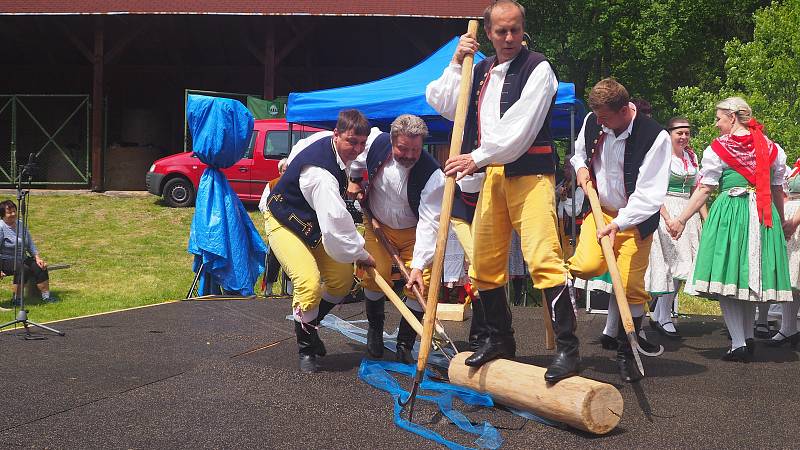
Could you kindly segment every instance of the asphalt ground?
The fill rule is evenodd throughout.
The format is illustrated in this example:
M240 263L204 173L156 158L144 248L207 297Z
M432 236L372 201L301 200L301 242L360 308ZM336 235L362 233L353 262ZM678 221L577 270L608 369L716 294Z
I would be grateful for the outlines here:
M301 374L296 370L297 352L291 322L284 319L289 309L288 299L273 300L180 302L51 324L67 334L34 341L20 339L20 330L0 333L2 399L0 403L0 446L7 448L240 448L399 449L440 447L393 425L390 396L361 382L356 375L365 348L332 329L323 329L320 334L328 349L321 374ZM606 316L580 314L579 321L584 376L616 385L624 397L625 411L619 426L608 435L600 436L538 424L499 409L472 409L466 412L472 421L488 420L500 430L506 448L795 448L800 366L797 353L789 349L773 349L758 343L754 362L747 364L720 361L728 345L720 317L699 317L681 320L682 341L660 340L668 349L661 357L644 359L648 378L634 385L620 383L612 353L604 350L596 342ZM540 308L513 308L519 361L546 366L551 358L544 349ZM473 438L460 432L424 403L418 403L415 420L459 443L469 446ZM361 303L334 308L333 314L347 319L365 319ZM469 323L446 323L449 334L457 340L466 338ZM400 316L387 305L387 330L394 330ZM411 381L402 380L407 390Z

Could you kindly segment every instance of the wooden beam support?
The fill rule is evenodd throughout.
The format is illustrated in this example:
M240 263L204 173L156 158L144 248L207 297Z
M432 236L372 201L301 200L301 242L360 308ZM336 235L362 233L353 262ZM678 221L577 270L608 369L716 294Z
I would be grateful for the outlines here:
M267 17L265 21L265 44L263 56L264 78L263 98L271 100L275 97L275 76L277 69L278 60L275 51L275 30L274 28L276 23L275 19L271 17Z
M276 64L280 64L285 57L299 46L313 31L317 27L317 22L310 22L309 26L306 29L302 30L293 21L287 21L294 32L294 36L287 44L282 46L280 51L276 57Z
M84 42L73 33L71 29L66 26L59 18L55 18L54 22L57 26L67 38L86 59L88 62L93 64L94 60L94 55L92 51L88 48Z
M136 29L130 32L118 42L113 48L108 51L104 58L105 64L110 64L124 51L126 47L138 37L145 33L152 25L152 20L148 20L141 25Z
M103 80L104 58L104 16L95 17L94 38L93 72L92 95L92 117L91 140L92 163L91 184L92 191L102 191L104 178L103 161L103 136L104 128L103 123L104 99Z

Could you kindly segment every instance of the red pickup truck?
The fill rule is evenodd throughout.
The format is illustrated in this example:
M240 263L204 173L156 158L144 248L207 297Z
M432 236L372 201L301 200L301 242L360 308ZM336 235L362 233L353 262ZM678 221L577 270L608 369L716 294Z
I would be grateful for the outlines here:
M240 199L247 203L258 203L268 181L278 176L277 164L283 158L288 156L290 150L288 125L285 119L266 119L255 121L253 134L244 157L231 167L222 170ZM147 190L152 194L163 197L166 203L173 207L187 207L193 205L201 175L207 166L199 160L193 152L185 152L158 159L150 168L146 176ZM316 128L299 125L292 125L292 145L301 139L321 130Z

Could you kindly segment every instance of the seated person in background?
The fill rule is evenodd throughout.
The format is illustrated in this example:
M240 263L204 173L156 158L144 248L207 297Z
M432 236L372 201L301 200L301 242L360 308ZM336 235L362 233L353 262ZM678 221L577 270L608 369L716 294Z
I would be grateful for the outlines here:
M47 269L47 264L40 256L28 230L22 230L22 223L18 220L16 204L9 200L0 202L0 246L0 278L13 273L13 302L19 305L19 282L20 270L14 271L14 253L16 248L18 257L18 264L21 263L25 271L25 280L34 280L41 294L43 301L48 303L56 301L55 297L51 296L49 285L49 277ZM20 231L24 231L26 249L22 250L22 235Z

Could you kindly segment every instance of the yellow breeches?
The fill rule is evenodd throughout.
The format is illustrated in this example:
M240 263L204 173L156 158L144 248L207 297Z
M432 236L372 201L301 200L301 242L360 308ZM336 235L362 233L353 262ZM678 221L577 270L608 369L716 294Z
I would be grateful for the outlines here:
M529 175L505 178L504 167L489 166L486 170L486 178L477 203L473 227L474 247L472 253L470 275L479 290L489 290L504 286L507 281L508 253L512 229L520 235L523 258L527 264L535 288L542 289L564 285L567 273L559 239L555 200L555 184L553 175Z
M645 289L644 277L649 263L649 258L653 235L642 240L637 227L634 226L626 230L618 232L615 237L613 247L628 302L632 304L642 304L650 299L650 295ZM607 264L596 236L597 232L596 224L593 215L589 214L583 221L575 254L567 262L571 274L575 277L587 280L604 274L608 269ZM615 216L604 211L603 214L607 223L611 221Z
M401 260L409 271L415 245L416 231L415 227L403 229L394 229L384 225L380 225L389 243L397 250ZM393 261L391 256L376 237L371 223L365 220L365 232L366 250L372 255L376 262L376 270L387 281L391 275L391 269ZM472 247L472 239L469 224L461 219L451 219L451 225L467 255ZM369 274L363 273L362 286L371 291L380 292L380 289ZM430 269L426 267L423 271L423 279L427 290L430 282ZM409 298L415 298L411 290L405 289L404 294Z
M342 298L348 294L353 282L354 265L350 263L340 263L329 257L322 244L313 249L291 231L284 227L267 212L265 219L270 248L293 283L293 309L298 307L303 311L309 311L318 308L323 292L334 298Z

